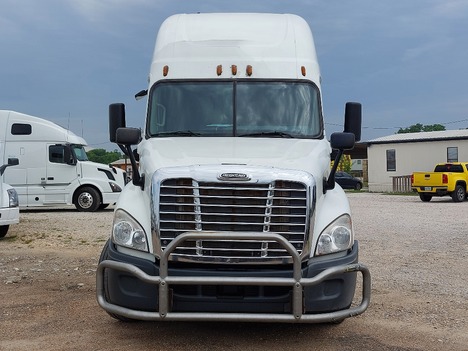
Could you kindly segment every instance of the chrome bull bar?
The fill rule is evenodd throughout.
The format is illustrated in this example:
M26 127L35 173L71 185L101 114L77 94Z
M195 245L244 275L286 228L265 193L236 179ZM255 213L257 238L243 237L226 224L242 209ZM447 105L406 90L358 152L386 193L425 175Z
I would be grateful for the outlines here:
M240 277L218 276L168 276L168 260L172 251L183 242L187 240L252 240L252 233L204 233L188 232L176 237L165 249L160 260L160 276L150 276L135 266L125 263L108 260L104 260L99 264L96 275L96 291L98 303L107 312L132 319L152 321L160 320L175 321L227 321L252 322L316 323L334 322L361 314L367 309L370 302L371 290L371 277L368 268L364 265L359 263L328 268L315 276L310 278L303 278L301 272L301 264L299 254L291 244L283 237L277 234L261 234L255 233L255 240L276 241L286 249L293 259L293 277ZM169 307L171 302L170 285L218 285L245 285L288 286L292 287L292 313L242 313L200 312L170 312ZM362 298L359 305L338 311L312 314L304 314L303 309L303 287L317 285L336 274L350 273L359 271L362 275ZM125 272L136 277L145 283L158 285L159 293L159 311L153 312L135 310L113 304L105 299L104 272L106 268Z

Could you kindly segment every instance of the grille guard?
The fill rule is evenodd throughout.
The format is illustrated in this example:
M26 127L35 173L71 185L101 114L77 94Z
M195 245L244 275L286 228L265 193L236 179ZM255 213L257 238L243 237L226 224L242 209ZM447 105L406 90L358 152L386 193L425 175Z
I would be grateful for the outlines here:
M274 234L257 234L261 240L274 240L284 247L293 258L293 277L289 278L273 277L233 277L223 276L215 277L189 276L168 276L168 259L172 251L179 245L187 240L213 238L221 240L235 237L236 240L249 240L251 236L244 234L201 234L187 233L179 236L165 249L160 261L160 276L150 276L135 266L125 263L108 260L102 261L98 266L96 278L96 290L98 303L106 311L126 318L151 321L161 320L174 321L227 321L250 322L316 323L336 322L346 318L362 314L367 308L370 302L371 290L371 277L368 268L364 265L359 263L328 268L312 278L302 278L300 257L298 253L290 243L280 235ZM214 285L218 284L229 285L292 286L292 313L261 313L175 312L169 311L170 302L170 285ZM314 314L305 314L302 307L303 295L303 287L317 285L333 275L360 271L362 275L362 297L360 305L339 311ZM159 290L159 311L153 312L134 310L113 304L105 299L104 272L106 268L125 272L147 283L157 285Z

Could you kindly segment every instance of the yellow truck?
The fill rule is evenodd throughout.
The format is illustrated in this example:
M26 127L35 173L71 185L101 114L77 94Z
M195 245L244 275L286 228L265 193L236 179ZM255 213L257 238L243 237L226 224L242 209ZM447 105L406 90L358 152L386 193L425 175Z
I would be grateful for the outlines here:
M440 163L436 165L433 172L414 172L411 177L412 190L419 193L420 199L425 202L427 202L431 200L433 196L451 196L454 202L461 202L465 200L467 196L468 170L468 162L455 162L453 163Z

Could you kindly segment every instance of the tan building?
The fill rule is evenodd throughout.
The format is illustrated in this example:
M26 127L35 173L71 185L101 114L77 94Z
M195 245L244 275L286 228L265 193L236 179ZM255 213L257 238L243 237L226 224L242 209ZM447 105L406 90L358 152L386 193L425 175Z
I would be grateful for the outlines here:
M436 163L464 161L468 161L468 129L462 130L454 130L414 133L396 134L375 139L367 142L368 166L368 181L369 191L380 192L387 192L400 191L394 187L410 182L409 178L412 173L416 171L432 171Z
M113 166L121 169L127 173L127 179L131 179L132 175L132 168L131 163L129 159L119 159L119 160L112 162L111 165Z

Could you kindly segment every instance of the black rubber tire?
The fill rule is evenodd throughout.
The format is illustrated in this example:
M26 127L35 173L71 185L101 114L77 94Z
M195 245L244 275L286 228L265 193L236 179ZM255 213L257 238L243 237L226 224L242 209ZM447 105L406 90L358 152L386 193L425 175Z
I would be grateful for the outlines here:
M9 228L9 225L3 225L5 226L0 226L0 238L1 238L5 237L8 232Z
M360 191L362 188L362 184L360 183L356 183L355 188L355 190Z
M110 240L108 240L105 245L102 251L99 259L99 263L100 263L105 260L108 259L108 254L109 250ZM108 275L104 269L104 281L103 283L105 299L110 302L111 301L108 292ZM117 314L111 313L106 311L111 317L120 321L125 322L134 322L137 321Z
M465 200L466 196L466 192L465 188L461 185L457 184L454 191L451 195L452 198L454 202L461 202Z
M432 198L432 195L425 194L423 193L419 193L419 198L420 196L421 201L425 202L429 202Z
M93 212L97 210L101 204L101 198L99 192L95 188L91 187L85 187L78 189L75 195L74 200L74 204L78 211L85 212Z

